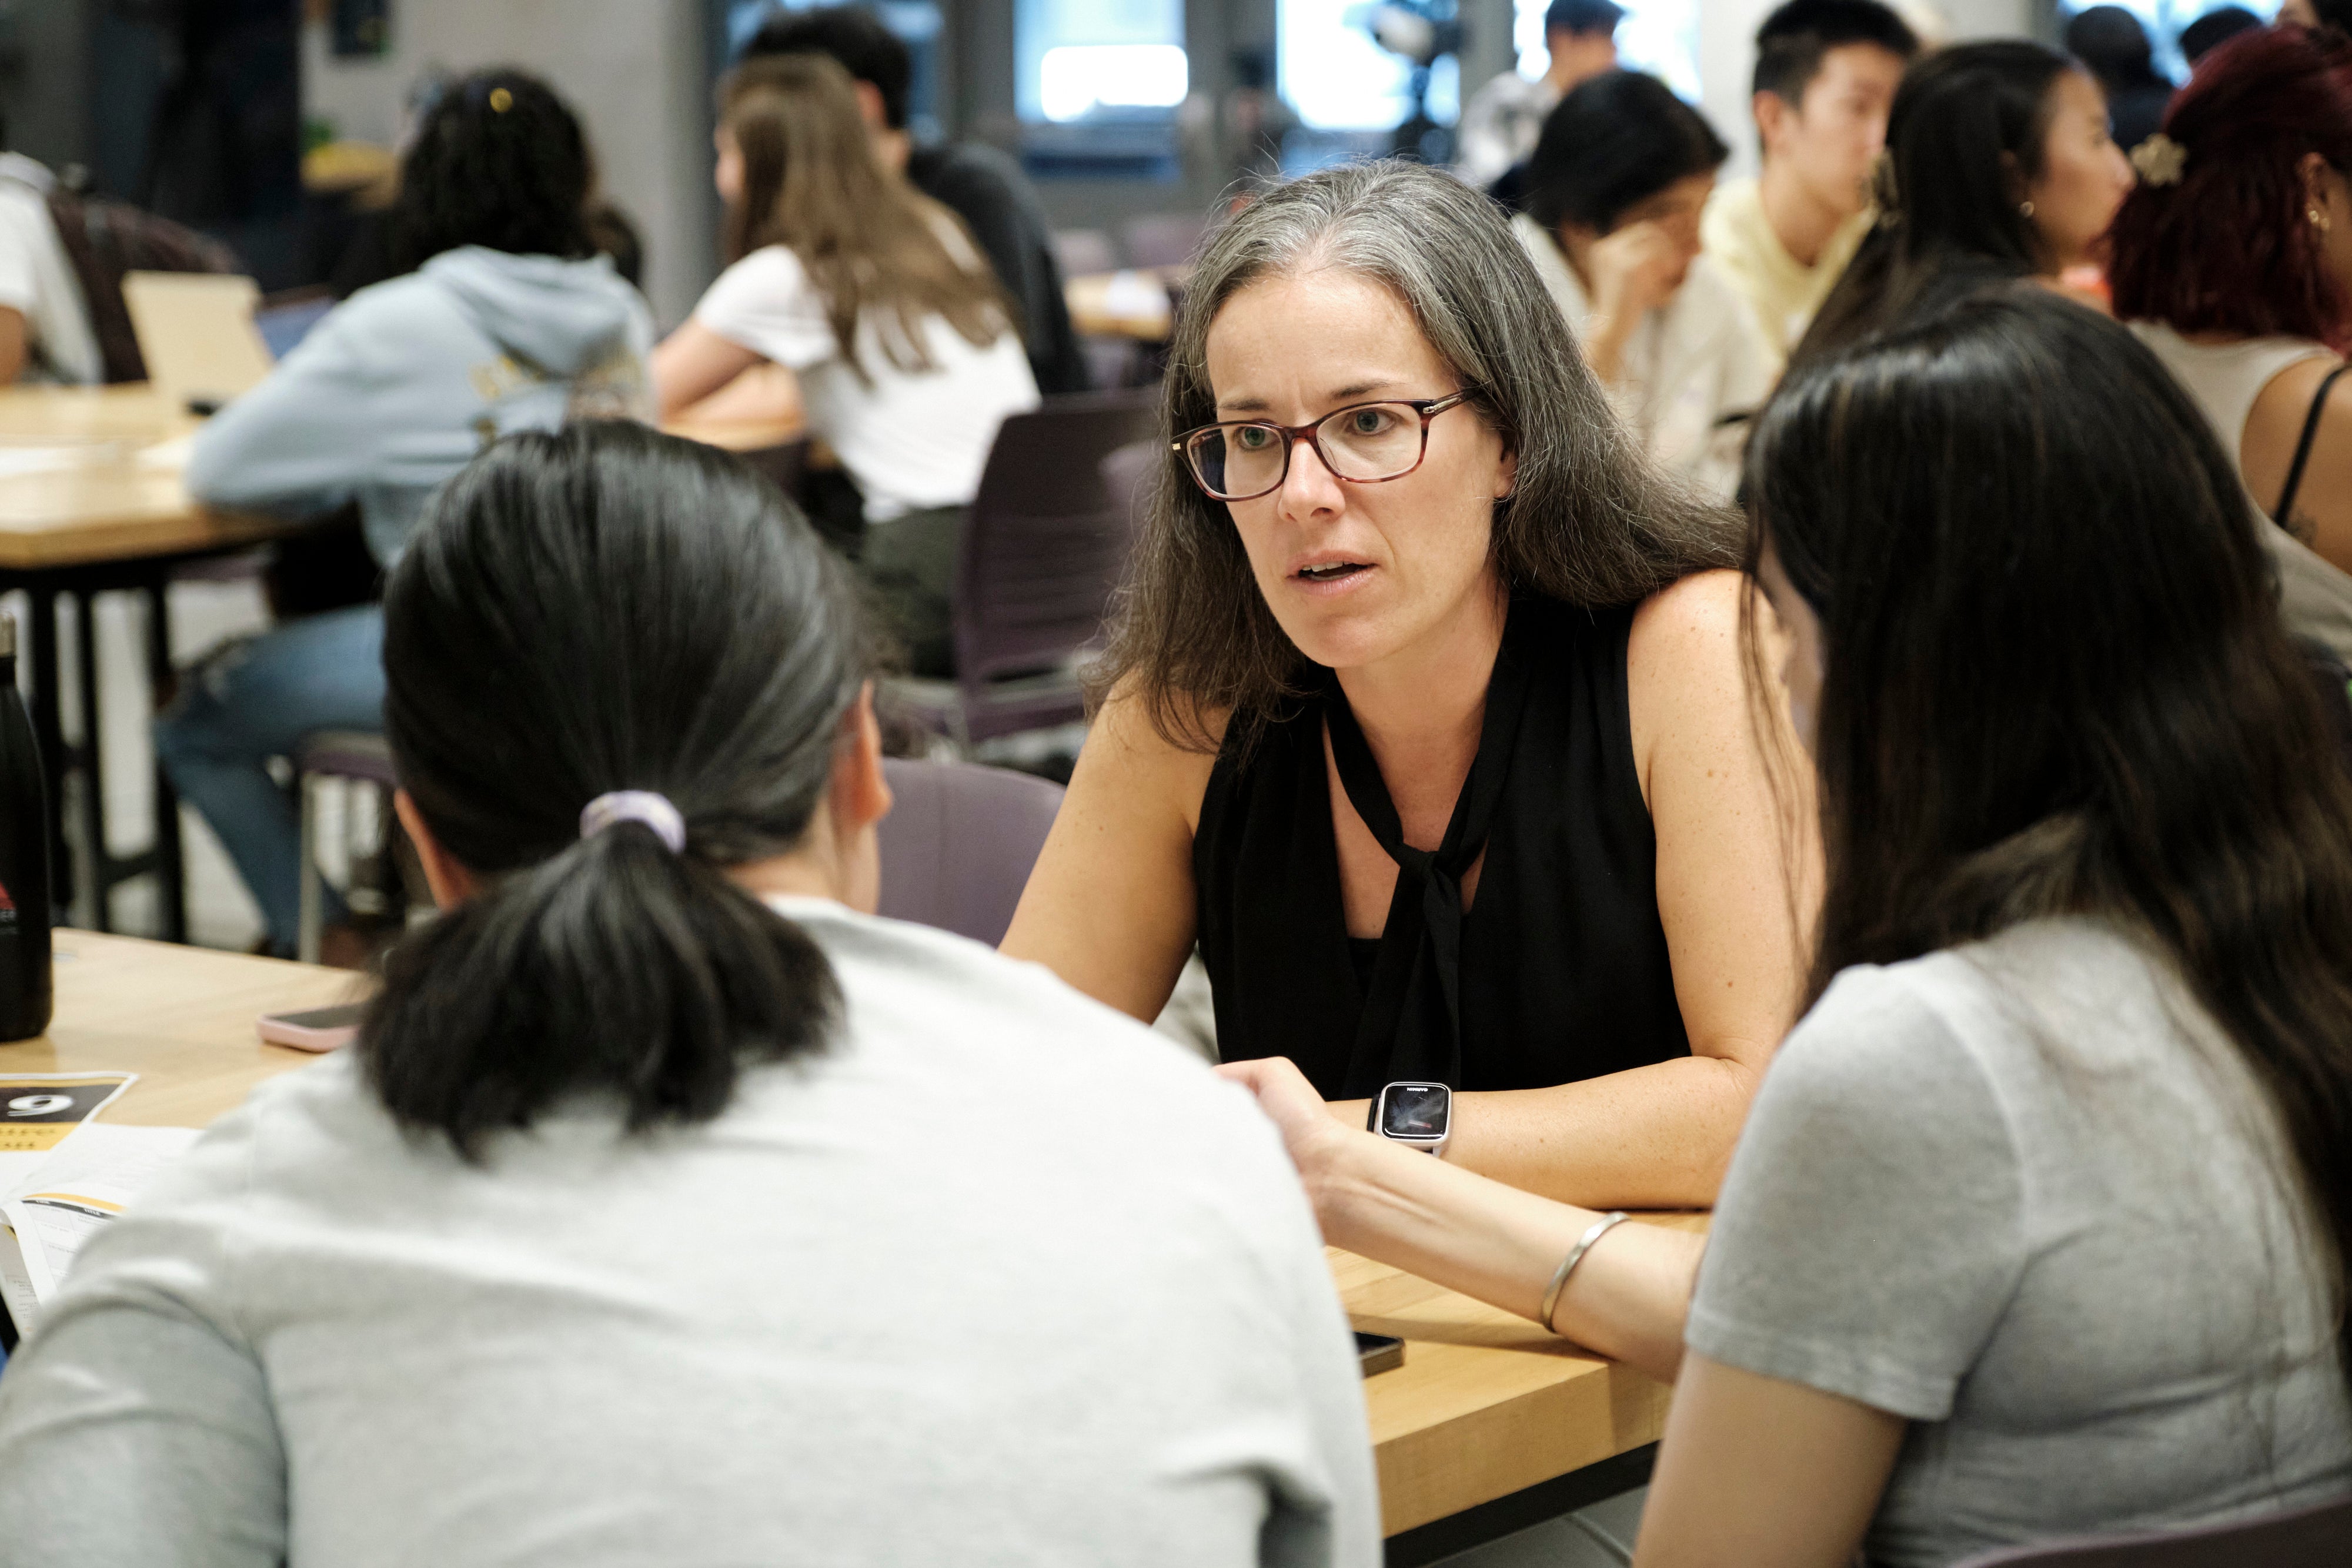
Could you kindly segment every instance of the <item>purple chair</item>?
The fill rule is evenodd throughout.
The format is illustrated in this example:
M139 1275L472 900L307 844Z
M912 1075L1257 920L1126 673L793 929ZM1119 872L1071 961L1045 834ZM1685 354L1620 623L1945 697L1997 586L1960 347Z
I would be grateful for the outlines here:
M878 828L881 871L880 915L950 931L993 946L1003 938L1065 793L1060 786L1032 775L982 766L890 758L884 765L896 804Z
M307 738L293 760L299 799L300 870L297 958L305 963L320 963L323 931L324 887L320 863L318 788L325 779L337 779L370 787L376 790L382 819L388 826L394 820L391 796L398 785L388 744L381 733L324 730Z
M2246 1521L2172 1531L2123 1535L2000 1552L1970 1559L1958 1568L2340 1568L2352 1562L2352 1497Z
M1129 497L1114 493L1105 459L1157 434L1156 389L1052 398L1037 410L1007 419L1000 430L961 538L953 611L957 675L952 679L891 682L887 706L962 747L998 736L1073 723L1086 716L1078 659L1097 638L1110 594L1124 568L1130 536Z

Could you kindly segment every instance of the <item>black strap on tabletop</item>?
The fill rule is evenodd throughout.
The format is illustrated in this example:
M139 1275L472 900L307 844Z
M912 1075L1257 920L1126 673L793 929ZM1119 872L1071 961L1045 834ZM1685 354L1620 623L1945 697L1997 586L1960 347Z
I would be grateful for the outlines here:
M1325 715L1337 768L1349 802L1400 870L1342 1090L1343 1098L1369 1097L1391 1081L1418 1079L1454 1085L1462 1082L1459 986L1463 915L1462 879L1484 849L1501 799L1528 688L1530 672L1507 635L1489 683L1478 748L1439 848L1427 852L1402 842L1401 822L1376 761L1336 681L1326 686Z
M2292 532L2291 513L2313 448L2328 396L2337 380L2352 368L2352 361L2333 369L2320 384L2310 404L2296 449L2277 505L2272 513L2273 521Z

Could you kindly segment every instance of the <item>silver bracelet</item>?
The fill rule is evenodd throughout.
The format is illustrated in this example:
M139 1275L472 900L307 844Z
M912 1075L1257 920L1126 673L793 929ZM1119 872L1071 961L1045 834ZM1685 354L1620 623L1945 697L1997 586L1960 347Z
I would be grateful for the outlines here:
M1552 1324L1552 1318L1559 1300L1571 1274L1600 1239L1614 1227L1630 1218L1624 1211L1612 1211L1589 1228L1569 1251L1553 1277L1542 1299L1538 1320L1548 1332L1557 1333Z

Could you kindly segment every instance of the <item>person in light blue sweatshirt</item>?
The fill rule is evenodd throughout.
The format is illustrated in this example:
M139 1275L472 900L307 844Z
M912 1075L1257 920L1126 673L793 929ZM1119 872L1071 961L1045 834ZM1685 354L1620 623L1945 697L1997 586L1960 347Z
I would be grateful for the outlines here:
M584 217L595 184L590 152L576 120L551 89L527 75L500 68L456 81L428 111L404 162L393 239L405 274L357 293L321 321L266 381L212 419L196 436L184 477L193 497L215 507L308 516L356 502L371 552L386 570L397 559L434 489L501 434L586 418L648 418L653 320L642 297L596 251ZM262 910L271 952L292 954L299 926L299 839L297 803L269 768L320 731L379 729L383 691L381 610L372 603L305 618L223 650L193 673L155 727L159 754L175 787L217 833Z

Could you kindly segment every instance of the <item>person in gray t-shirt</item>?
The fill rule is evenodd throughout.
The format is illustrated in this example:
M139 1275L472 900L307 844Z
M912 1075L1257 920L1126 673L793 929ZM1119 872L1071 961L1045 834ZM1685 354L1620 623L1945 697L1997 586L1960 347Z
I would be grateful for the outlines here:
M2081 1534L2237 1520L2352 1493L2344 1266L2352 1228L2352 782L2335 757L2343 677L2323 687L2285 634L2233 468L2158 361L2116 325L2026 287L1986 298L1798 374L1762 415L1748 453L1752 556L1795 728L1815 760L1826 874L1811 1008L1765 1071L1705 1239L1545 1202L1339 1124L1285 1062L1231 1065L1282 1124L1329 1239L1531 1314L1597 1349L1678 1381L1633 1562L1780 1568L1851 1561L1917 1568Z

